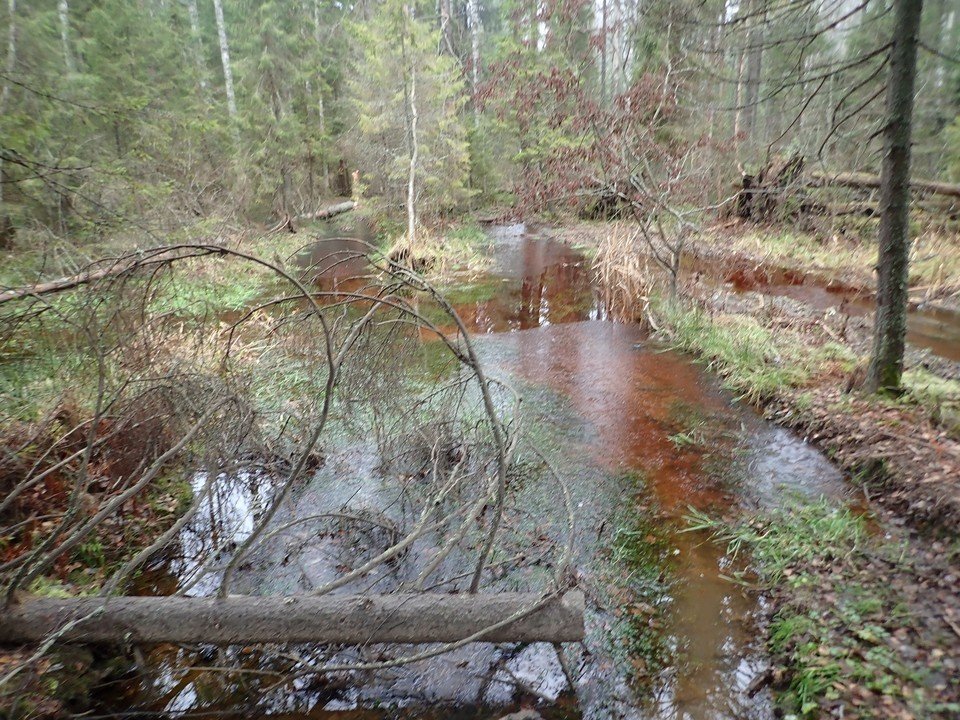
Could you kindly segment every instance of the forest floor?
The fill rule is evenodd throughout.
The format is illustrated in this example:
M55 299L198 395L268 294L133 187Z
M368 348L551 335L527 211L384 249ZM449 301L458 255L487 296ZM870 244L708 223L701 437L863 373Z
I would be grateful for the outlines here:
M697 356L724 379L726 385L759 408L768 419L797 431L833 459L867 497L866 532L851 534L864 517L839 519L831 511L727 521L718 535L754 547L754 567L771 599L768 643L776 665L769 678L780 690L784 707L809 717L956 717L960 712L960 442L960 364L913 347L908 353L905 395L894 400L869 396L860 391L871 334L871 317L816 306L801 299L764 293L768 284L829 286L871 295L869 242L857 243L849 238L813 238L770 229L770 242L763 242L765 230L722 228L693 242L681 281L681 303L670 303L649 293L657 334L673 346ZM911 296L951 304L960 286L960 243L936 239L938 258L919 265L911 277ZM610 227L590 222L561 231L559 239L587 248L600 244ZM831 523L840 525L834 544L829 542Z

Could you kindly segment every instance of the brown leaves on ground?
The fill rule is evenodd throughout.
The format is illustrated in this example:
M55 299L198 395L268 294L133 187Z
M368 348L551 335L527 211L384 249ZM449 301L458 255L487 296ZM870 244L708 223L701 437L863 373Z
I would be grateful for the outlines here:
M772 604L779 619L780 643L777 642L778 620L771 627L775 662L780 665L773 674L782 690L790 685L791 693L803 701L803 692L811 693L803 714L805 717L894 718L901 720L960 717L960 570L957 569L960 548L945 541L921 541L907 529L888 529L874 535L858 550L828 563L798 562L786 583L777 588Z
M960 524L960 443L935 424L919 409L900 404L888 405L855 392L847 393L836 387L818 387L804 392L802 403L798 399L800 393L787 391L766 408L766 415L776 422L797 429L811 442L820 447L856 479L865 482L869 499L896 511L897 515L929 529L936 527L955 533Z

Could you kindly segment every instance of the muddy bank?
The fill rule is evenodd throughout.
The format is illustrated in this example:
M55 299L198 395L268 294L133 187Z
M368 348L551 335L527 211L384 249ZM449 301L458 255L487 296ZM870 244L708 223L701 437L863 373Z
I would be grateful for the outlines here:
M827 321L854 349L868 351L871 338L875 297L875 280L872 273L843 266L831 268L813 260L807 263L796 261L788 264L773 253L763 254L741 247L735 241L735 231L718 230L716 235L691 238L686 245L681 262L680 281L687 293L702 296L719 293L713 304L733 305L742 304L746 311L762 309L763 299L776 301L790 312ZM960 377L960 279L946 277L938 284L911 287L908 317L908 364L930 367L946 377ZM563 243L595 247L608 231L602 224L583 224L551 232Z

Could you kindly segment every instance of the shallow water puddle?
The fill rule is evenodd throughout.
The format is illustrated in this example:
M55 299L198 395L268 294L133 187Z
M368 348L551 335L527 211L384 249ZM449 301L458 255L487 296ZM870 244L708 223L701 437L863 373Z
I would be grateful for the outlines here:
M450 293L460 315L475 334L486 370L516 386L524 395L524 421L530 441L567 478L577 511L576 574L588 597L587 642L563 650L573 689L553 646L475 644L439 659L377 673L321 678L306 676L276 694L269 686L295 665L287 655L237 647L204 655L177 648L158 648L150 657L150 671L106 700L110 705L171 713L242 717L254 712L278 717L355 718L498 718L527 703L547 718L762 718L771 712L765 692L749 698L745 690L766 664L755 623L763 600L727 578L737 567L703 536L682 531L689 507L720 513L732 508L781 505L794 494L844 496L839 471L808 445L734 404L710 376L686 358L649 343L636 328L607 321L586 260L575 251L518 225L492 229L493 257L489 278ZM278 525L334 510L400 519L405 508L394 490L378 482L374 450L354 447L332 456L276 519ZM297 592L337 575L337 535L291 534L279 549L257 555L236 581L240 592ZM219 500L227 512L210 512L225 522L197 525L183 539L184 557L165 568L182 587L188 573L190 546L241 538L244 528L235 515L263 500L259 484L239 481L228 485L238 497ZM520 547L533 556L538 539L557 530L561 508L557 490L533 471L515 498L525 515L510 531ZM505 587L536 587L536 562L520 573L500 579ZM196 668L237 663L247 671L216 680ZM321 648L297 647L293 655L330 659ZM434 550L427 543L412 552L414 569ZM521 446L519 463L536 467L535 452ZM401 580L384 576L368 578L362 587Z
M703 282L710 286L724 285L738 294L753 292L766 296L784 297L801 302L819 311L831 311L854 317L863 317L875 311L875 299L872 293L867 293L842 285L836 285L817 277L799 272L773 268L762 268L725 270L712 263L686 256L682 264L682 273L697 282ZM930 350L934 355L960 362L960 312L946 308L923 304L911 304L907 318L907 340L912 345Z

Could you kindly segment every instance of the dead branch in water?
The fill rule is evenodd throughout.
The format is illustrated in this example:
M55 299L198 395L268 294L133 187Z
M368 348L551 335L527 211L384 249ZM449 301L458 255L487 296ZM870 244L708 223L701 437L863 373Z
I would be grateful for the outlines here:
M0 635L16 641L73 640L117 639L120 630L142 640L367 642L448 642L449 646L341 667L390 667L430 656L474 640L578 640L577 604L555 599L571 584L566 569L573 541L572 529L556 541L555 577L537 593L517 597L475 594L493 580L488 564L509 525L509 472L520 433L519 398L508 385L487 376L465 327L452 306L422 277L386 259L366 266L362 282L318 290L280 260L268 260L238 249L198 243L157 248L96 264L81 274L1 293L0 302L31 301L43 310L22 321L67 325L72 349L92 358L97 382L93 418L70 414L9 449L16 460L27 448L40 448L17 460L20 472L4 505L4 523L51 478L64 489L65 507L48 524L10 523L27 541L0 566L7 609ZM51 605L28 594L34 581L59 568L105 529L123 523L167 473L192 475L193 502L102 582L103 597ZM259 299L224 331L217 317L190 320L150 310L156 295L185 259L203 263L206 258L256 267L279 281L276 299ZM335 446L330 425L361 443L378 442L383 483L399 487L400 509L372 523L345 523L382 510L344 504L291 516L292 500ZM236 599L232 592L249 592L248 565L328 537L345 557L323 581L303 580L301 596ZM175 592L209 597L150 598L149 620L129 621L143 600L119 597L137 569L174 547L187 558ZM438 342L455 371L451 379L416 396L400 381L406 352L421 349L426 337ZM164 439L120 475L110 476L118 448L137 449L124 433L153 424ZM266 361L268 371L307 377L307 385L256 395L249 369ZM249 495L239 516L218 520L214 515L239 483ZM337 635L347 608L337 590L357 595L368 585L378 590L351 606L353 632ZM71 624L73 602L104 608L96 620L79 627ZM187 552L183 537L209 532L211 543ZM418 590L441 587L457 594L435 602ZM74 292L71 303L51 303L46 296ZM366 246L337 260L369 259ZM437 548L427 562L411 562L427 546ZM382 615L395 630L372 633ZM253 637L257 627L271 630Z

